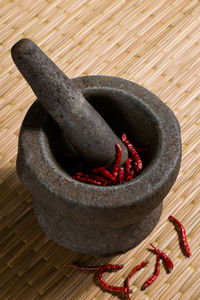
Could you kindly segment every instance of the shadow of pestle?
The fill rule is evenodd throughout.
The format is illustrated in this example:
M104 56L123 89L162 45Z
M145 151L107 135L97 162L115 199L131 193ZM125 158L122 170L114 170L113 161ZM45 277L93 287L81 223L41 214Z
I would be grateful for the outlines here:
M119 143L122 149L122 163L127 159L128 155L125 147L102 117L89 103L84 97L79 89L72 82L44 53L35 43L28 39L22 39L13 46L11 51L12 57L17 67L31 87L37 98L60 127L65 145L71 144L70 148L75 152L78 152L89 165L96 167L100 166L111 167L115 159L115 144Z

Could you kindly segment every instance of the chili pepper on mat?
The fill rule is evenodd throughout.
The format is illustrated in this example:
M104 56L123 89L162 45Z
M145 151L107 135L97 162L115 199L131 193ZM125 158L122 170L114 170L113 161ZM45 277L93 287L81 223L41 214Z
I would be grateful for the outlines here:
M103 279L102 274L107 271L119 269L123 269L123 265L115 264L110 264L95 266L89 267L81 266L74 264L71 265L71 266L79 270L84 271L98 271L98 278L101 285L101 286L107 290L112 292L125 293L127 292L127 288L125 287L123 287L113 286L109 284ZM129 289L129 293L131 292Z
M150 243L150 244L154 249L156 252L164 262L165 262L169 272L171 272L173 268L173 263L169 257L162 251L154 246L154 245Z
M129 289L129 282L131 278L135 273L137 271L144 267L148 264L148 261L142 261L140 264L134 267L127 277L125 282L126 290L126 294L128 299L130 300Z
M125 293L127 292L127 288L125 287L121 287L109 285L103 278L102 276L104 272L111 270L118 269L122 269L123 267L123 265L118 265L109 264L101 266L98 272L98 279L102 287L103 287L107 290L113 292ZM131 292L129 291L128 291L129 293Z
M141 288L143 290L144 290L151 284L155 281L159 274L160 270L160 257L157 253L157 259L155 271L153 275L146 281L144 283Z
M170 215L169 218L169 220L173 221L176 225L177 224L181 232L181 236L184 248L188 256L192 255L191 254L191 252L187 241L186 232L184 227L179 220L174 217Z

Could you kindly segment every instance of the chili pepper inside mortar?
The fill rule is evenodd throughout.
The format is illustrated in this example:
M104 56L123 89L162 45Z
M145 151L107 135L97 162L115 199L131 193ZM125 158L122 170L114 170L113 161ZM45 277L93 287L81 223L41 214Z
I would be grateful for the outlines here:
M134 147L127 139L126 135L124 133L122 136L122 140L126 146L129 151L131 156L125 162L120 170L121 160L121 148L119 144L116 145L116 157L111 171L110 171L104 167L102 167L91 169L87 169L87 166L85 166L87 173L81 172L83 167L84 161L81 166L81 170L78 171L73 177L74 179L90 184L101 186L107 186L111 185L122 184L123 182L127 182L133 179L134 175L139 172L142 168L142 161L138 153Z

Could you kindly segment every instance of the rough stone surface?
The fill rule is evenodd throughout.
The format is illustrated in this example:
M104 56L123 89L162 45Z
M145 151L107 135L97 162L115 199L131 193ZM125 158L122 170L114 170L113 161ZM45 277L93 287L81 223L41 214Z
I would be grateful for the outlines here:
M33 193L33 206L41 226L51 239L72 250L85 253L98 254L115 253L129 249L137 244L149 234L158 221L161 211L162 202L175 181L179 170L181 158L181 144L179 123L171 110L153 94L139 85L119 78L102 76L79 77L72 80L75 85L79 87L86 98L105 119L110 126L119 136L124 132L135 145L142 144L148 148L146 165L141 174L131 181L120 185L105 187L101 187L90 185L76 181L59 165L53 154L50 141L57 134L55 123L39 102L37 100L30 108L23 122L20 133L17 163L17 171L20 179Z
M124 252L136 246L145 238L146 238L153 229L159 220L162 210L162 203L160 204L153 210L139 221L134 224L129 225L125 227L117 228L109 230L101 230L94 228L90 228L75 225L66 218L64 218L56 211L42 205L33 196L33 206L36 217L37 215L38 222L48 236L61 245L73 251L89 254L98 255L105 255ZM66 227L67 229L67 236L66 233Z
M35 43L28 39L22 39L13 46L11 51L13 60L20 71L31 87L38 99L53 118L59 125L67 146L68 144L68 149L78 152L90 165L95 167L102 166L111 167L115 158L115 144L120 143L122 150L122 159L123 163L127 159L128 155L126 148L120 140L100 115L86 100L79 89L71 81L44 53Z

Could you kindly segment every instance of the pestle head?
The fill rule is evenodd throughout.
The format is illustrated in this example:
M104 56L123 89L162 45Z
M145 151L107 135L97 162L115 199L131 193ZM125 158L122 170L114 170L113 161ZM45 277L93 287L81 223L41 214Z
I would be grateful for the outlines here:
M96 110L90 104L84 97L79 89L71 81L35 43L28 39L22 39L15 44L11 50L12 57L17 67L31 87L38 99L52 117L58 124L60 128L66 145L70 145L71 149L75 149L90 166L100 166L111 167L115 159L115 144L119 143L122 150L122 163L126 160L128 156L126 148L121 141L115 134L109 126Z

